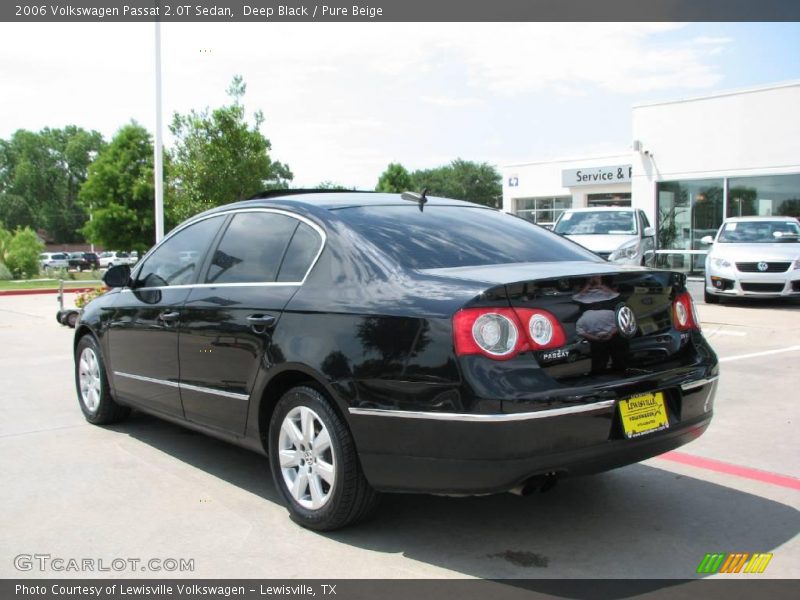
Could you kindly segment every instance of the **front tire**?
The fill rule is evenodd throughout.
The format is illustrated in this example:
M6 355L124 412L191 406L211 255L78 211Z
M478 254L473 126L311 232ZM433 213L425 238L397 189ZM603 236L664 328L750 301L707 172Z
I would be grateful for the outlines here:
M92 335L88 334L81 338L77 345L75 353L75 379L79 404L86 419L90 423L98 425L115 423L124 419L130 414L130 409L115 402L111 396L104 363L98 343Z
M273 478L285 501L292 520L304 527L320 531L330 531L353 524L368 517L377 505L378 495L370 486L363 474L351 434L346 424L323 395L312 387L300 386L291 389L278 401L270 423L268 447Z

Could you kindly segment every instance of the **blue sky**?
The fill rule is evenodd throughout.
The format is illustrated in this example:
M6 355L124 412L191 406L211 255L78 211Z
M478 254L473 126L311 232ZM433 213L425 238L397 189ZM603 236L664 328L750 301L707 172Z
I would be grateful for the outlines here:
M166 24L162 26L165 122L172 113L226 102L224 91L234 74L242 73L249 88L244 101L249 110L262 109L267 120L261 129L273 144L273 157L292 166L296 185L311 186L325 180L371 189L388 161L398 161L410 168L434 167L458 157L499 165L567 156L584 156L624 150L630 145L631 105L800 79L800 23L659 24L431 24L215 23L209 24ZM108 137L131 118L154 130L153 24L0 24L0 29L0 137L7 137L18 128L36 129L74 124L99 130Z

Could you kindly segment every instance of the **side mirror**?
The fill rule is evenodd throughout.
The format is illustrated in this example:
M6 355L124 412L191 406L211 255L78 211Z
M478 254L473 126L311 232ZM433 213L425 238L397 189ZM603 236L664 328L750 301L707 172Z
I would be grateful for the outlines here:
M129 283L131 270L129 265L115 265L106 271L102 279L105 285L110 288L119 288L127 286Z
M714 238L711 236L706 236L702 237L700 241L701 244L709 245L714 243Z
M653 227L646 227L644 230L644 237L654 237L655 235L655 228Z

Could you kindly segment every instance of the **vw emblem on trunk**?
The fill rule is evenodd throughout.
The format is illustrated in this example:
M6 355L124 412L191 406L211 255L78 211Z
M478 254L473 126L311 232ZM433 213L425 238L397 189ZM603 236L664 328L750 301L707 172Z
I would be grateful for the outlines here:
M618 329L621 335L628 338L633 337L637 330L637 321L632 309L628 306L623 304L618 308L616 318L617 316L617 321Z
M769 267L767 263L762 261L757 264L757 269L762 272L763 272L767 271Z

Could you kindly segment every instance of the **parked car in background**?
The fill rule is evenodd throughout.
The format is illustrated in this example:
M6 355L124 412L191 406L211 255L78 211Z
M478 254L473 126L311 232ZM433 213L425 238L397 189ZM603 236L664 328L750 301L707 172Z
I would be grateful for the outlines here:
M286 191L208 211L180 225L136 265L111 267L103 279L112 290L84 307L74 340L75 378L79 406L89 423L102 424L122 420L133 407L268 455L276 486L295 521L311 529L330 530L364 519L374 508L380 491L451 494L528 493L563 476L601 471L640 461L695 440L710 423L718 373L717 357L704 339L682 273L612 265L585 249L527 221L476 204L407 194L347 193L292 194Z
M88 252L73 252L69 254L69 259L68 257L69 268L73 268L79 271L90 270L94 268L99 268L100 265L98 256L94 253Z
M644 211L638 209L613 207L615 208L583 208L566 210L556 221L553 231L578 243L611 262L621 264L655 266L655 230L650 224Z
M69 266L69 254L61 252L52 253L46 252L39 255L39 261L41 269L67 269Z
M716 238L709 236L702 238L701 242L711 246L705 260L705 280L704 295L706 303L718 303L723 297L758 297L767 298L800 296L800 224L794 217L739 217L726 219L717 233Z
M89 264L91 269L100 269L99 256L94 252L85 252L84 257Z
M128 253L116 251L109 251L99 254L99 266L102 268L106 268L117 265L132 265L136 263L136 259L131 257Z

